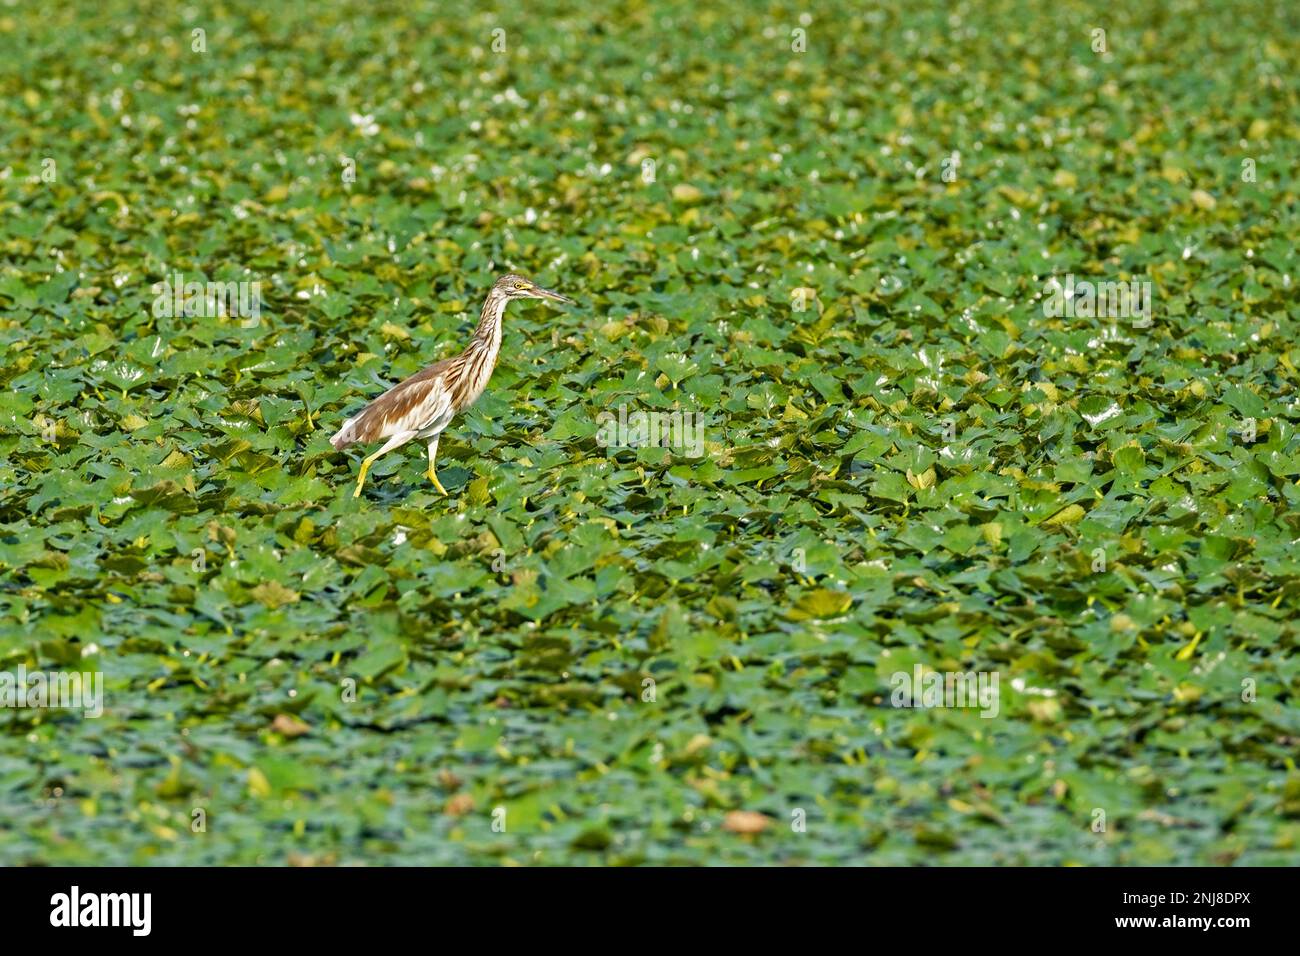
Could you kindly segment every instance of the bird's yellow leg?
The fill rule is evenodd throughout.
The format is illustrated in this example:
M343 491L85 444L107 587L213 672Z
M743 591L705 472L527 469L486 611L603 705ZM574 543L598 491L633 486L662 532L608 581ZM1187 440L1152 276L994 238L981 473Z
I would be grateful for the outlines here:
M360 469L356 486L353 497L355 498L361 495L367 472L373 461L378 457L380 452L363 459Z
M413 438L415 433L407 431L398 433L389 438L388 442L374 453L363 460L359 472L357 485L353 497L360 497L368 469L376 459L390 451L404 444Z
M443 496L447 496L447 492L436 475L435 464L435 459L438 443L438 439L436 435L433 440L428 443L428 458L429 462L427 475L431 481Z

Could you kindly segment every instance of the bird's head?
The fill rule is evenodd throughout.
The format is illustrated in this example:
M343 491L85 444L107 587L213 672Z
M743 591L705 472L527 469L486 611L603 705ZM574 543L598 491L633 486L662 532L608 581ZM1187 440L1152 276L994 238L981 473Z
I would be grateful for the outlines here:
M507 274L500 277L494 285L494 293L507 299L530 298L547 299L563 303L573 303L571 299L552 291L539 286L531 280L516 274Z

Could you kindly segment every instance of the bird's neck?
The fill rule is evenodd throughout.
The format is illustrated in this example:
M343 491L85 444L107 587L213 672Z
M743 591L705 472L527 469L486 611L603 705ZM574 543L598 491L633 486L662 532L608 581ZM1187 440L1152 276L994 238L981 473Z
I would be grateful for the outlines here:
M471 339L468 351L486 350L494 359L500 347L502 334L502 319L508 301L505 296L499 295L494 290L486 299L482 308L479 321Z

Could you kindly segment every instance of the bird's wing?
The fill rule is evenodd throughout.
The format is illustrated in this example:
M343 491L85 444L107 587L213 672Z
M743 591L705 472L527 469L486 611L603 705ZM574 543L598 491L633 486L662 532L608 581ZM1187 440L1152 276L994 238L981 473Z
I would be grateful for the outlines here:
M375 399L356 415L348 419L330 441L337 450L354 443L369 443L403 432L417 432L451 412L451 394L445 383L456 376L453 367L459 361L459 357L439 362L408 378Z

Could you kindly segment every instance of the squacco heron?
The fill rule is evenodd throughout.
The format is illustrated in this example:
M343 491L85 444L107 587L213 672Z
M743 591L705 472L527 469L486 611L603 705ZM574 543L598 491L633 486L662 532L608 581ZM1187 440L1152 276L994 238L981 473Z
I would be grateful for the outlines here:
M387 438L386 443L362 461L354 496L360 496L368 470L377 458L417 438L427 442L429 478L442 495L448 494L436 475L435 458L440 436L457 414L472 405L484 392L496 364L502 340L502 319L507 304L513 299L536 298L568 303L573 301L518 275L508 274L497 279L483 305L477 326L466 349L458 356L435 363L389 389L348 420L329 441L338 451L356 443L371 443Z

